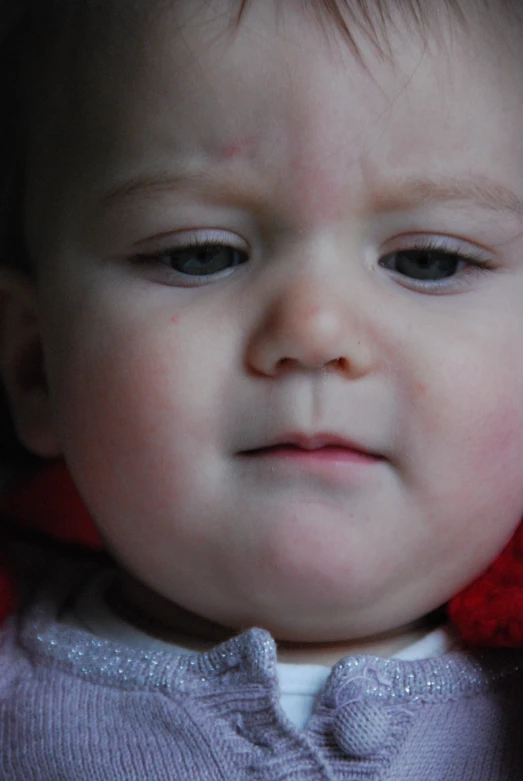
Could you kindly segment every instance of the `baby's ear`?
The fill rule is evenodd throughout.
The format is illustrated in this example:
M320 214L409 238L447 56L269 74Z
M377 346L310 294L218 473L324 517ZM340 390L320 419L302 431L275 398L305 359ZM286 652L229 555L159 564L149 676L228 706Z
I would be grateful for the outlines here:
M45 374L43 354L39 329L36 287L28 276L0 267L0 379L5 389L15 430L22 445L33 454L46 458L58 457L61 453L60 446L55 430Z

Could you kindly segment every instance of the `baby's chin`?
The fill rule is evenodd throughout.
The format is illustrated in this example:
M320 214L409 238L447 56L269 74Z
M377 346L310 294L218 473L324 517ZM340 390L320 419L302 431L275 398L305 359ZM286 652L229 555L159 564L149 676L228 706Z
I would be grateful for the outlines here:
M308 626L298 627L290 619L287 623L281 614L273 622L265 616L242 622L221 623L209 619L168 600L128 574L123 572L106 595L109 606L122 618L150 636L185 648L190 651L204 652L253 627L263 628L271 633L277 644L279 662L333 665L340 659L350 655L367 654L378 656L392 656L422 638L429 631L446 620L443 612L438 611L400 626L366 635L356 634L349 628L325 625L317 626L311 621Z

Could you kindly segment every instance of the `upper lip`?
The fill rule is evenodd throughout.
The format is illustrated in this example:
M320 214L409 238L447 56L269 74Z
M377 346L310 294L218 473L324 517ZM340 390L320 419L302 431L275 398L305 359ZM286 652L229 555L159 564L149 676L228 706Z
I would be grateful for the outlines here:
M376 453L371 452L368 448L357 442L346 438L337 434L326 432L315 433L311 435L296 432L292 432L278 436L263 443L256 447L243 451L250 452L284 446L293 446L301 449L310 451L328 447L338 447L372 456L379 457Z

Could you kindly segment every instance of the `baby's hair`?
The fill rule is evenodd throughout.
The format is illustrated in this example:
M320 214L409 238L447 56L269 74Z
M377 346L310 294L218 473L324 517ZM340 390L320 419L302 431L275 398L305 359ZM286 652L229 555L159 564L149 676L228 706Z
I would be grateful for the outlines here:
M458 22L464 22L466 18L462 6L462 0L441 0L431 3L426 0L366 0L313 0L305 1L303 5L307 5L315 15L321 27L327 32L329 28L339 31L359 59L361 52L358 42L358 35L363 37L372 44L378 53L385 53L387 46L387 30L398 18L414 27L417 33L426 36L427 22L435 16L450 15ZM237 0L239 4L237 23L241 22L253 0Z

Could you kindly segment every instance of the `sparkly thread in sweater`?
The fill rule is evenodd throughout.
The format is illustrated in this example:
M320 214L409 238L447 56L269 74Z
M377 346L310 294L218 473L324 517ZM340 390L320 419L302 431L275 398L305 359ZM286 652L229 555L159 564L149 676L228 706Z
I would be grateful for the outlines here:
M92 561L82 567L65 563L50 567L57 577L22 611L9 619L0 633L0 781L185 781L409 781L512 781L523 776L523 749L520 733L523 720L523 654L517 650L484 652L473 655L459 652L417 663L363 656L350 657L336 664L306 730L298 730L286 719L279 705L275 645L268 632L253 629L204 654L183 656L128 648L64 626L57 618L82 577L94 574Z

